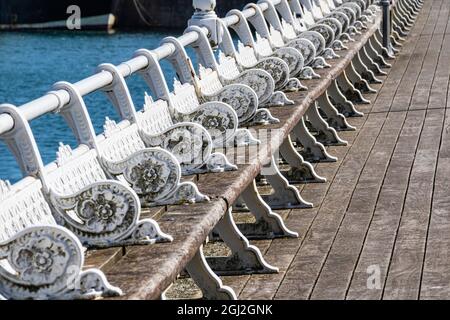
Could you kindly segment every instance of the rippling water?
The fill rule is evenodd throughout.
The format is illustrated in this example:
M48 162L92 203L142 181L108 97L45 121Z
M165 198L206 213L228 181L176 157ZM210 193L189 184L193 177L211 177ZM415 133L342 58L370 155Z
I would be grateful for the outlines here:
M19 106L41 96L51 89L52 84L58 81L64 81L75 82L93 74L97 66L102 63L111 63L118 64L131 58L134 51L140 48L151 49L157 47L163 38L170 35L177 36L173 30L169 33L164 31L141 33L118 33L110 35L103 33L90 32L86 33L58 32L32 33L0 33L0 103L11 103ZM60 116L51 114L35 120L31 123L37 142L45 164L53 161L60 141L75 147L76 143L71 132ZM103 124L106 116L118 121L115 111L103 93L96 92L85 98L86 103L97 133L101 133ZM4 144L0 142L0 179L8 179L14 182L23 178L14 158ZM149 91L148 87L140 77L136 75L127 80L135 104L139 110L144 102L144 91ZM174 76L174 72L168 64L164 63L163 68L170 85Z

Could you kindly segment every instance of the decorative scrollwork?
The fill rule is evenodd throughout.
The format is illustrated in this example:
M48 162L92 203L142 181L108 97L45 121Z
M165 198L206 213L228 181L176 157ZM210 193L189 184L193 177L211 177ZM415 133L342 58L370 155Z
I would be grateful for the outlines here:
M332 28L325 24L317 24L315 25L308 30L311 31L315 31L322 35L325 40L325 47L330 47L332 44L335 38L335 34ZM322 50L318 50L319 54L325 49L325 48Z
M199 125L191 123L178 123L178 124L156 136L154 135L150 136L142 132L141 135L146 145L150 147L159 147L168 151L175 156L181 167L183 173L198 167L202 166L212 150L212 143L211 138L207 131Z
M319 74L315 73L312 67L305 67L302 71L302 72L299 77L301 79L308 80L315 79L319 79L321 78Z
M337 7L336 12L341 12L345 14L349 19L350 20L350 24L349 27L355 23L357 19L357 15L356 15L355 11L352 10L352 8L344 6L342 6L338 8Z
M275 83L273 79L267 71L259 69L251 69L243 72L235 79L233 80L234 82L244 84L250 87L257 95L259 100L259 104L263 104L269 100L275 89Z
M230 84L219 91L211 95L204 96L205 100L210 102L214 101L218 101L227 104L233 108L236 112L238 116L240 124L247 121L254 116L259 104L258 97L254 91L248 86L241 84Z
M341 32L345 32L348 28L350 24L350 20L346 14L342 12L332 11L328 16L327 14L327 18L332 18L338 20L341 25Z
M150 206L157 205L176 205L188 203L196 203L200 202L209 201L209 197L200 193L196 185L190 182L186 182L180 184L174 194L169 197L171 198L163 199L155 203L151 203Z
M18 234L6 244L0 245L0 259L5 259L14 273L11 273L5 269L0 267L0 294L7 299L66 299L79 298L86 299L101 296L116 296L121 294L120 289L110 286L102 272L95 270L88 272L81 272L84 263L82 246L75 236L61 227L52 227L38 227L30 228ZM91 281L86 281L91 274L96 274L95 287Z
M290 72L289 67L282 59L274 57L265 58L258 62L255 68L266 70L271 76L275 82L275 90L279 90L283 88L287 83L289 79Z
M194 112L187 114L177 113L174 118L179 122L187 121L199 124L207 130L212 139L214 147L223 147L227 141L230 141L233 137L238 127L238 118L236 112L227 104L219 102L208 102L197 108Z
M117 245L118 240L128 237L133 230L138 220L140 207L139 198L131 189L120 183L115 181L106 181L93 184L83 189L75 195L67 196L63 196L50 191L50 201L54 209L55 217L59 224L64 226L76 234L83 243L90 246L94 246Z
M318 32L314 31L306 31L302 33L301 33L299 37L300 38L306 39L313 43L314 46L316 51L316 55L320 55L325 48L326 46L326 41L324 37Z
M313 62L316 55L316 49L314 44L309 40L302 38L297 39L293 40L287 44L287 46L292 47L298 50L302 55L304 59L304 65L309 65Z
M175 157L170 153L161 149L146 149L140 151L119 163L112 163L102 159L105 166L109 172L115 175L122 175L140 197L145 196L153 201L164 198L173 193L181 179L181 172L180 167Z
M342 27L342 23L338 20L334 18L328 17L325 18L320 20L316 23L326 25L332 29L334 33L334 39L339 39L343 29Z
M260 108L257 113L249 125L259 125L276 124L280 122L280 120L272 116L271 112L267 109L263 108Z
M352 2L346 2L340 7L347 7L351 9L356 15L356 18L359 19L361 17L362 13L362 7L356 3Z
M278 49L274 52L274 56L279 58L286 62L288 64L290 72L290 76L293 77L297 76L300 72L304 66L304 59L301 53L296 49L292 47L287 47Z
M278 91L274 93L271 98L265 105L265 106L270 107L279 107L287 105L293 105L296 103L288 98L285 93Z

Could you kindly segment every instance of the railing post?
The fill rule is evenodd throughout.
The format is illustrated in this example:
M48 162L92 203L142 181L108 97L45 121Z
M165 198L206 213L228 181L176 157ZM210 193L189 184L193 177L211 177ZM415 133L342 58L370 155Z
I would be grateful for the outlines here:
M193 26L205 27L209 30L208 38L212 47L214 48L218 46L221 42L223 35L223 31L220 24L218 22L218 17L215 11L216 5L216 0L193 0L193 6L195 11L193 17L189 20L188 25Z
M395 55L392 49L391 38L392 26L391 7L393 0L381 0L380 5L382 6L383 16L382 30L383 36L383 47L387 50L387 54L391 56Z

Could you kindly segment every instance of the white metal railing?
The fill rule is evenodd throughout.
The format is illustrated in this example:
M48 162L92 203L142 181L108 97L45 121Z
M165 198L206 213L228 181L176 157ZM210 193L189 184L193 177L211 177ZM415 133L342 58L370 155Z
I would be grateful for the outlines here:
M70 97L68 93L64 90L50 92L43 96L19 107L25 118L29 121L33 120L57 109L69 103ZM113 80L113 76L109 71L101 72L79 81L74 84L83 97L111 84ZM119 64L118 68L121 74L126 78L141 70L147 68L149 64L148 58L140 56ZM151 51L159 61L164 59L173 54L176 50L173 44L167 43ZM10 115L4 114L0 116L0 135L5 133L14 128L14 121ZM186 47L198 40L198 34L195 32L188 32L177 39ZM227 26L233 26L239 22L239 17L235 14L222 19ZM250 8L243 11L243 15L247 18L256 15L256 9ZM264 3L258 5L264 13L268 8L268 5ZM274 5L280 4L281 0L272 0ZM208 29L204 28L205 33L208 33Z

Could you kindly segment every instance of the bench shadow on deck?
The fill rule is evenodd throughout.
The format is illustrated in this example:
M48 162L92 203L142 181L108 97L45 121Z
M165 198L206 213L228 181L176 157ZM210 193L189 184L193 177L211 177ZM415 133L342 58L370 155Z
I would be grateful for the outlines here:
M327 184L298 185L304 198L317 204L313 209L277 211L284 217L289 228L300 233L300 238L253 242L263 251L268 262L283 268L279 274L232 277L223 277L224 283L235 289L241 299L423 299L450 298L450 208L450 126L448 92L450 69L450 33L448 29L450 2L443 0L435 0L426 2L407 40L382 85L374 85L379 93L365 96L371 99L372 105L357 105L366 115L362 118L351 118L349 123L359 129L354 132L340 132L340 136L350 142L348 147L328 147L329 153L340 158L337 163L316 164L317 172L328 179Z

